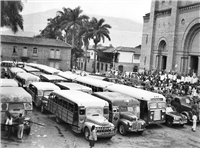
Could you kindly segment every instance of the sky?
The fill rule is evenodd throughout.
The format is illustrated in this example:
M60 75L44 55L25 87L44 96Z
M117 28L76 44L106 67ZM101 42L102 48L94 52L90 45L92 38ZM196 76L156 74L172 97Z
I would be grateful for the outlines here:
M150 12L151 0L22 0L24 4L24 8L22 13L20 14L28 14L38 12L42 12L51 9L57 8L61 10L62 10L63 7L73 9L79 6L80 6L83 11L83 14L91 14L105 16L118 17L123 18L127 18L140 23L143 23L143 17L145 14Z

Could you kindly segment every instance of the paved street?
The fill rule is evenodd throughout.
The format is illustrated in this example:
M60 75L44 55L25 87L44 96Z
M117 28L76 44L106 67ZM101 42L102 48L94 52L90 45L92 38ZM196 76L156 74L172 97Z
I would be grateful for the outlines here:
M200 134L200 128L199 130L200 125L198 123L197 131L192 133L191 129L191 125L186 125L182 128L177 126L170 128L164 125L157 125L149 126L141 137L136 134L132 133L128 133L127 136L122 136L117 133L111 140L101 139L98 140L95 146L97 148L130 148L143 148L147 147L152 148L164 148L162 147L171 148L190 148L200 147L200 142L199 138ZM37 148L89 148L89 144L84 138L83 134L75 134L70 128L70 127L63 123L61 124L57 124L54 116L48 113L44 114L40 113L38 110L34 110L33 115L33 121L38 123L45 124L44 127L34 124L32 127L31 135L27 136L25 134L23 141L17 140L16 136L10 141L7 140L4 131L2 131L1 147L4 148Z

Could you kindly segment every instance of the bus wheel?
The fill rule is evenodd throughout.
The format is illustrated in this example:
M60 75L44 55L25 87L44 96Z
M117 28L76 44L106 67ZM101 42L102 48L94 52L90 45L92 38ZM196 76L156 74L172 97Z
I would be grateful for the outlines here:
M61 121L59 117L57 115L56 117L56 121L57 123L61 123Z
M120 124L118 130L121 135L126 135L127 132L124 125L122 124Z
M138 135L142 135L143 131L138 131L137 133Z
M86 140L90 140L89 139L90 132L87 126L84 131L84 135Z
M172 124L172 120L169 119L166 121L167 125L167 126L172 127L173 123Z
M27 128L25 132L26 132L27 136L28 135L30 134L31 128L29 128L31 127Z

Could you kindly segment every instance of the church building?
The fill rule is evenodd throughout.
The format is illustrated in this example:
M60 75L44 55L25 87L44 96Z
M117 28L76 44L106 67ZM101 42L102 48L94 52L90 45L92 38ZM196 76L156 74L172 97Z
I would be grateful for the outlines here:
M143 31L141 53L140 66L140 70L157 70L174 71L180 74L190 74L195 73L200 77L200 2L193 0L184 0L180 1L176 0L157 0L153 1L152 0L150 13L147 13L143 18Z

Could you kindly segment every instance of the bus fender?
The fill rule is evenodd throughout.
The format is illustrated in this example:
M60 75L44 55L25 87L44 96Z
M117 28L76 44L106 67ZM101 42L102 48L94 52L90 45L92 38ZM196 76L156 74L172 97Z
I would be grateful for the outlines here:
M118 125L122 124L127 128L128 128L129 120L124 119L120 119Z
M185 115L186 117L187 115L187 120L190 121L191 119L189 112L185 111L184 110L181 114ZM192 114L192 113L191 112L191 114Z

